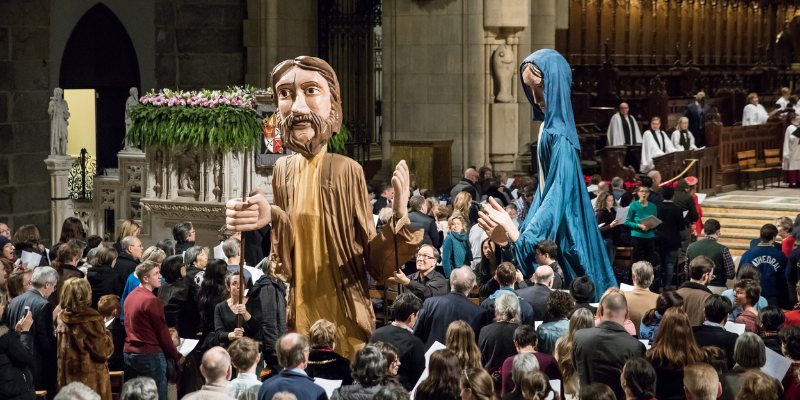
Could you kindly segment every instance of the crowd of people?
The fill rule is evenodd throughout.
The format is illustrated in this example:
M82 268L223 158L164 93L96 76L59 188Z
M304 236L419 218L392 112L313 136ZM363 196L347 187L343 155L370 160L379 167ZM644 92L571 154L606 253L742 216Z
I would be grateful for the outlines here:
M800 219L781 218L765 226L736 266L729 250L717 241L722 227L714 218L703 221L694 177L683 179L674 186L662 185L657 171L652 171L630 190L617 178L591 187L597 223L613 266L617 247L632 247L632 267L617 270L617 280L630 286L608 289L598 300L592 276L569 276L559 265L560 248L551 239L536 243L534 273L527 275L510 247L491 240L477 222L490 197L517 225L522 223L536 187L532 178L515 179L512 191L507 178L484 168L468 168L447 202L419 195L409 198L409 218L414 230L423 231L423 245L384 286L394 295L372 300L375 308L391 314L391 322L379 327L350 360L339 353L335 323L321 318L306 333L290 330L289 289L269 253L269 230L237 233L220 228L219 252L195 243L196 230L190 221L175 224L173 235L145 248L136 221L125 220L113 245L86 233L79 218L66 219L56 244L46 248L36 225L0 226L0 399L33 399L40 390L49 399L112 399L111 375L123 372L122 399L460 399L716 399L800 399L800 287L798 283ZM772 352L791 360L785 376L770 376L760 371ZM380 218L394 199L389 186L374 191L373 212ZM726 324L743 324L743 335L725 329ZM662 223L652 228L645 220L656 216ZM243 255L241 241L249 243Z

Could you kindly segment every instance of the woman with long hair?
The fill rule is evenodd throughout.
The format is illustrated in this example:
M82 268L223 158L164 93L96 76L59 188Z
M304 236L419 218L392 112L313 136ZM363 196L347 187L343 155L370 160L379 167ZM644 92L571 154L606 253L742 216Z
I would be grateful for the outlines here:
M493 381L490 375L483 368L471 368L463 372L460 381L460 394L462 400L495 400L496 397L493 386Z
M453 201L453 214L459 213L461 215L466 219L469 224L465 226L465 230L469 231L470 227L477 221L477 213L479 209L478 203L475 202L470 193L463 191L458 193Z
M202 327L201 331L203 335L203 348L208 349L218 344L214 333L215 329L214 324L214 312L216 305L226 299L225 280L227 273L227 266L226 261L215 259L208 262L198 295L198 308Z
M683 389L683 369L688 365L704 361L704 353L696 343L688 316L682 309L674 307L667 310L664 314L651 349L647 351L646 359L653 365L659 378L656 387L656 397L663 400L676 399L681 399L685 397Z
M118 235L116 237L116 242L112 245L118 252L122 252L121 242L124 237L132 236L133 237L139 237L141 230L140 226L132 219L127 219L123 221L120 227Z
M463 373L460 367L459 360L455 353L452 350L446 349L434 351L429 359L428 368L429 374L427 378L422 381L416 389L414 400L456 400L460 399L461 392L460 387L460 378Z
M228 296L227 300L218 303L215 308L214 315L214 323L216 339L220 345L227 346L235 340L244 336L256 339L259 327L258 321L248 312L246 306L249 297L242 296L242 301L239 303L240 285L240 278L239 274L233 273L227 273L225 280L225 286ZM237 318L241 318L242 321L241 328L237 326Z
M14 234L13 239L14 246L17 257L21 257L23 251L34 253L42 256L38 266L45 266L50 264L50 260L55 259L55 254L49 254L49 251L42 242L40 230L36 225L28 224L18 228ZM27 268L33 268L37 265L31 265Z
M482 363L480 349L478 348L473 328L463 320L457 320L450 323L446 332L445 344L447 348L455 353L463 370L482 368Z
M552 388L547 376L540 372L535 372L537 373L526 374L521 377L519 385L524 399L537 400L544 400L549 398L555 400L559 400L559 393Z
M643 315L641 324L639 338L653 341L658 331L660 322L667 309L675 307L681 307L683 304L683 297L675 291L665 291L660 294L656 301L656 308L650 310Z
M85 241L87 235L81 220L76 217L68 217L63 222L58 242L52 247L51 252L53 255L57 256L59 246L66 243L70 240L75 239ZM51 256L52 259L55 256Z
M118 272L113 269L118 255L118 252L113 248L104 247L99 249L91 262L91 266L87 272L87 279L92 288L92 305L95 309L101 296L110 294L121 296L123 289L123 283L122 278Z
M588 309L584 308L574 310L571 316L567 335L557 340L555 347L554 356L558 364L559 369L562 376L563 390L566 398L577 398L580 386L578 373L572 357L572 350L575 332L582 329L594 327L594 320L592 312Z
M54 312L57 316L57 323L56 334L57 338L58 366L57 383L59 389L72 382L82 382L100 395L102 399L111 399L111 385L107 361L112 355L114 350L113 339L110 331L105 328L104 319L91 305L92 298L90 284L82 278L70 278L63 283L60 300L60 310Z
M472 258L471 249L468 234L469 229L463 214L455 213L448 220L450 232L445 239L442 248L441 254L442 266L445 277L449 278L451 271L462 266L471 264Z
M479 296L483 299L487 298L501 287L495 277L497 266L503 262L514 262L513 252L511 247L504 249L499 246L490 239L486 238L481 244L481 260L477 267L476 273ZM515 283L515 290L526 286L523 284Z
M614 238L616 231L616 227L621 224L616 219L616 201L612 193L608 192L601 192L598 196L595 203L595 218L603 240L609 260L612 265L614 261L616 248Z

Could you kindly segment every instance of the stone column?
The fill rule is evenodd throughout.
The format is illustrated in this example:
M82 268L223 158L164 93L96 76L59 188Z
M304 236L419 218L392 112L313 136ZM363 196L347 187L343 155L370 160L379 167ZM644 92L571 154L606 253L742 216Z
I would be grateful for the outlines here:
M51 237L55 241L59 236L59 231L64 220L68 217L74 215L72 206L72 202L69 197L69 191L68 180L70 170L74 161L71 156L65 156L51 155L44 161L50 174L51 198Z
M519 150L519 108L517 103L519 79L517 69L521 59L519 52L519 33L528 26L529 8L530 2L525 0L484 0L483 26L486 32L486 53L490 60L489 67L491 77L489 81L490 93L490 103L488 109L489 127L489 160L495 170L502 171L512 171L516 169L516 161Z

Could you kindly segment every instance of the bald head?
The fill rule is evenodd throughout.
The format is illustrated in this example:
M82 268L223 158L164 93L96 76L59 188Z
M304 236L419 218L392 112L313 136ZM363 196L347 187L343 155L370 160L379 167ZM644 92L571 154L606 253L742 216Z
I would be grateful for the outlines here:
M287 333L279 338L277 341L278 353L278 360L280 365L285 368L290 369L296 368L300 366L304 366L308 359L308 355L309 345L306 336L296 333Z
M534 276L537 283L545 285L551 287L553 282L554 272L552 268L548 265L541 265L537 267Z
M469 294L475 284L476 277L471 268L467 266L463 266L452 271L450 277L451 292L461 293L465 295Z
M205 352L202 358L200 370L205 379L207 384L220 383L227 382L231 375L231 360L229 355L224 348L217 346Z
M604 296L601 302L601 318L604 320L609 320L621 323L622 324L627 316L628 308L626 299L622 293L618 292L613 292Z
M465 170L464 175L464 179L466 179L474 183L476 183L479 179L479 175L477 170L473 168L469 168Z

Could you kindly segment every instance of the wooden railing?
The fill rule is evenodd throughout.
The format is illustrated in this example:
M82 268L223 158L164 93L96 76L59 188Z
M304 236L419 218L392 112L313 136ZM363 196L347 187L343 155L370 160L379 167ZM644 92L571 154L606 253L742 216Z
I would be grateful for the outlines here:
M652 158L656 170L660 172L663 181L668 181L674 177L684 178L687 176L694 176L698 178L698 191L709 193L716 193L716 188L717 184L716 177L718 147L707 147L699 150L679 151Z

